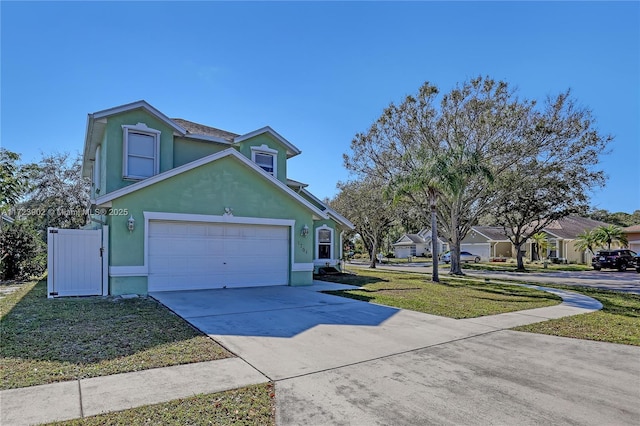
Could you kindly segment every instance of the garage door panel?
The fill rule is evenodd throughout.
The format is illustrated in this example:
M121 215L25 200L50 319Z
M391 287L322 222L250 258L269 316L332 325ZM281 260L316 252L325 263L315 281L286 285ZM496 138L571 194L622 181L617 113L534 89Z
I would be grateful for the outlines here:
M286 285L288 281L289 247L289 228L284 226L250 225L241 224L151 221L149 228L149 291L276 285Z
M460 246L461 251L466 251L478 256L480 256L484 260L488 260L490 257L491 248L489 243L467 243Z
M224 236L225 230L224 225L216 224L209 224L206 228L206 235L210 237L220 237Z

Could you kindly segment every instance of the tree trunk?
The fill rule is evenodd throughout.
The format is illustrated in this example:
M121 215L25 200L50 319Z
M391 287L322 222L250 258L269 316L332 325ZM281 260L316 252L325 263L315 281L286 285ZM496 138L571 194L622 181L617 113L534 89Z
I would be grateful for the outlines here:
M457 219L454 215L452 215L451 222L451 257L450 255L451 263L450 274L455 275L464 275L461 269L460 256L460 236L458 228Z
M523 257L521 249L521 247L523 243L522 241L518 241L517 244L514 244L516 251L517 267L517 271L523 272L527 270L525 268L524 266Z
M374 269L376 268L376 257L377 245L377 241L374 241L372 242L370 258L371 260L369 268Z
M432 282L439 282L439 261L438 257L439 253L438 248L437 216L436 209L436 203L434 199L432 199L431 206L431 233L432 251Z

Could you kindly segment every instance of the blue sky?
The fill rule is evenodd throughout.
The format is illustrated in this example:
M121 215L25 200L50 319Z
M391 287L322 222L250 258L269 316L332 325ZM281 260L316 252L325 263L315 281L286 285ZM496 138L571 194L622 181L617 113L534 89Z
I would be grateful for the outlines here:
M593 194L593 207L630 212L640 208L640 2L448 2L409 2L405 3L337 2L228 3L206 2L1 2L1 146L22 154L24 162L38 160L41 152L82 151L87 113L143 99L171 117L182 118L243 134L268 124L304 152L289 162L289 177L311 184L308 189L321 198L335 196L337 181L349 179L341 159L356 132L365 131L391 101L399 101L428 80L447 92L457 83L482 74L502 79L517 87L522 96L540 99L570 88L581 104L592 109L600 132L616 135L609 155L603 157L602 166L610 178L606 188Z

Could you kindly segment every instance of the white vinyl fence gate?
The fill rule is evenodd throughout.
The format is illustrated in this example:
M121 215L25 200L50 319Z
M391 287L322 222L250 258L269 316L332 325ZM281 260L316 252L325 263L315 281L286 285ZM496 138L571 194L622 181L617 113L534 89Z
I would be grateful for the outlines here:
M108 295L108 261L107 257L108 249L108 226L104 226L101 230L78 230L48 228L48 269L47 290L48 298L64 296L81 296Z

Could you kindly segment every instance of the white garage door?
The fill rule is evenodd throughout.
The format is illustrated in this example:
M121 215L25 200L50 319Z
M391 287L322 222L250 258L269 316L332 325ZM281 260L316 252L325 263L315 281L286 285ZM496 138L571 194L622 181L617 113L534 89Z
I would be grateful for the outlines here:
M284 226L251 225L239 224L162 221L149 221L148 257L149 267L148 291L156 291L263 286L288 284L289 242L289 228Z
M488 261L491 255L490 251L491 251L489 243L467 243L465 244L461 244L461 251L466 251L476 255L480 256L483 261Z

